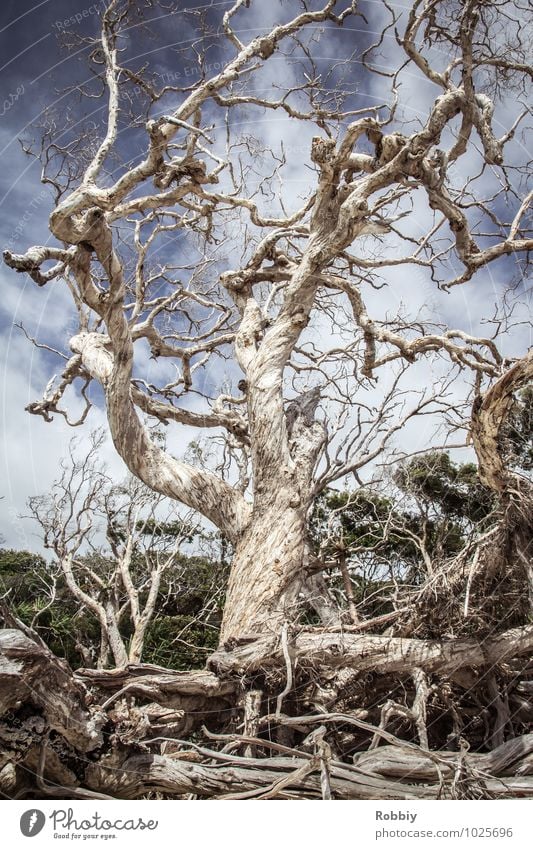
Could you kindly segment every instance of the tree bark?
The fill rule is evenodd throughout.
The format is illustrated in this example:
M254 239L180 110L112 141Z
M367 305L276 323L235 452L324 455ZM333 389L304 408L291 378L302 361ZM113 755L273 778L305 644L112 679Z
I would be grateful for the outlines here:
M472 412L471 434L479 465L479 474L482 482L501 495L522 493L531 497L531 486L525 478L506 468L504 459L502 455L500 443L502 429L512 408L514 394L533 380L533 350L519 360L495 382L484 396L478 397Z
M18 709L19 704L30 701L46 714L48 726L58 732L79 751L87 752L98 747L103 741L101 728L105 721L103 716L97 712L93 713L86 705L87 692L81 682L75 682L68 664L55 657L44 645L40 645L18 630L8 629L0 631L0 715Z
M374 671L382 674L408 672L418 667L426 672L436 672L453 677L455 671L463 668L497 664L508 658L531 653L533 649L533 625L526 625L483 640L469 639L445 640L422 640L381 635L368 635L353 633L331 633L302 630L292 641L290 647L291 657L324 672L337 668L350 668L361 673ZM281 665L282 659L278 639L263 635L256 640L235 647L229 652L220 649L209 658L210 667L220 675L250 673Z
M290 506L290 494L277 500L275 504L260 515L254 515L249 527L236 547L230 574L221 633L221 644L244 635L265 633L279 634L284 621L294 621L297 613L298 595L302 580L302 571L305 552L305 511L300 507Z

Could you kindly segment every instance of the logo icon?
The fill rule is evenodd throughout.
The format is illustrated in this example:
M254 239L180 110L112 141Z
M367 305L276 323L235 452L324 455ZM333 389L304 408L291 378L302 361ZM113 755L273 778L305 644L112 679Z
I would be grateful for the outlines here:
M22 814L20 821L20 829L23 835L27 837L33 837L40 833L45 824L46 820L45 814L41 811L37 809L30 809Z

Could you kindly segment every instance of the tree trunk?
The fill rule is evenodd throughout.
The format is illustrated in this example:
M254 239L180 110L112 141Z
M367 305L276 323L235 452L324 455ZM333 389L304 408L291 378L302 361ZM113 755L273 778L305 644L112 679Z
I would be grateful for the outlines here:
M117 622L116 614L110 602L105 602L105 627L107 639L112 653L116 667L121 667L127 665L128 661L128 655Z
M142 654L143 654L146 631L153 616L146 616L143 614L136 625L130 641L128 652L128 663L132 664L141 662Z
M306 532L306 507L291 505L298 497L291 498L291 493L284 492L272 505L263 510L260 505L255 510L250 524L237 545L230 573L221 634L221 644L247 635L263 633L279 634L284 621L295 622L297 615L298 596L302 585Z

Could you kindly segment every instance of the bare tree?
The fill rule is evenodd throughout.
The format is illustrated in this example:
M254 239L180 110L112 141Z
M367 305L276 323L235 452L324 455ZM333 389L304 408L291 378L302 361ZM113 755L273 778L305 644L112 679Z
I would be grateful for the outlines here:
M383 1L358 53L367 84L382 87L371 107L340 91L352 71L348 55L324 78L317 66L316 45L361 14L355 1L280 5L280 21L248 41L241 36L255 5L238 0L220 21L220 35L231 55L217 74L208 73L208 47L198 55L198 80L190 86L163 85L121 49L120 35L140 5L112 0L103 17L101 38L91 57L107 103L105 135L95 148L88 144L82 173L44 167L43 179L54 187L57 200L49 221L54 244L30 247L24 254L3 253L7 264L42 286L61 280L70 288L79 320L60 379L29 410L50 420L56 412L69 419L62 397L76 382L88 404L90 382L102 386L113 443L133 475L155 492L194 509L218 528L233 549L219 651L209 660L210 671L167 679L85 675L95 686L128 688L128 693L184 705L225 698L232 706L244 686L244 729L236 744L262 748L273 757L238 758L229 768L239 776L239 797L331 793L340 797L436 797L459 768L456 753L428 753L427 702L443 681L469 689L473 667L491 668L506 659L519 678L533 643L531 624L470 639L427 640L380 632L385 623L348 622L332 596L308 544L308 523L317 495L348 477L357 482L415 420L440 416L446 432L442 445L473 441L483 481L497 493L510 524L520 516L519 571L531 574L527 544L531 483L507 465L498 443L515 393L532 377L532 354L505 359L498 346L513 318L504 298L497 306L488 336L439 322L429 314L390 309L383 286L398 270L453 296L460 286L474 286L491 263L508 275L510 258L521 269L532 246L525 178L526 165L512 145L529 112L519 105L531 74L520 30L521 3L414 1L401 15ZM228 786L224 770L153 755L116 759L112 777L100 763L84 779L94 791L138 795L150 787L172 794L222 795ZM367 673L408 679L414 697L404 714L415 725L419 746L366 721L367 712L339 712L343 692ZM282 113L309 133L309 189L300 200L283 188L291 156L241 132L239 119ZM531 793L530 778L481 778L505 773L531 750L532 736L520 737L509 718L501 749L461 758L475 792L502 795ZM144 418L207 429L224 442L210 469L177 459L153 439ZM296 744L301 729L338 723L352 742L327 755L319 734ZM418 119L410 120L401 85L405 66L428 94ZM143 144L144 156L124 165L120 134L126 113L136 149ZM277 58L291 65L293 75L286 87L271 83L270 67ZM346 752L380 740L390 743L348 766ZM396 68L383 68L378 51L394 37ZM421 386L412 375L421 361L431 364L432 384ZM138 376L148 347L160 378ZM277 744L265 742L260 731L273 723L284 730ZM509 118L502 97L510 89L518 104ZM32 671L45 661L42 646L27 659ZM319 615L321 625L305 625L310 609ZM278 693L274 717L267 715L271 694ZM370 757L375 780L360 772ZM302 715L301 706L320 706L320 712Z
M136 479L129 479L124 485L113 485L104 468L97 465L97 453L102 444L103 434L93 434L91 447L83 458L77 458L77 446L73 441L61 475L49 495L32 497L29 502L32 516L42 528L45 547L54 553L69 591L85 610L97 619L100 629L100 647L97 665L101 668L108 666L109 651L117 667L140 662L147 629L154 617L163 575L170 569L178 569L177 556L184 542L192 537L193 527L185 518L169 524L161 514L161 499ZM124 625L129 622L131 633L128 646L124 635Z

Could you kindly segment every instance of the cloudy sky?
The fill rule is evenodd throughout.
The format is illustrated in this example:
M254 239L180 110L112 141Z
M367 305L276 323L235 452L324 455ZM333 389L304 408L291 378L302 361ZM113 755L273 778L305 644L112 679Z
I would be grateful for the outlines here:
M0 244L21 253L31 244L46 244L50 238L46 220L53 204L49 190L40 183L40 164L23 153L20 139L39 139L39 125L45 107L53 106L58 116L74 106L64 90L74 81L87 81L87 46L64 50L65 31L95 37L101 1L91 5L83 0L44 0L36 4L25 0L3 0L0 23L2 92L0 100L0 143L2 167L0 171ZM73 432L59 416L50 424L24 411L27 404L39 398L59 363L29 343L17 325L23 323L29 335L66 351L69 333L75 332L70 295L59 281L40 290L28 279L0 265L0 335L1 400L0 533L8 546L39 550L40 543L30 522L21 517L28 496L48 491L57 473L58 463ZM434 318L471 332L478 332L509 282L516 281L516 269L512 258L479 273L475 285L456 289L452 298L438 291L424 272L399 270L389 274L386 308L395 313L407 304L413 313L429 308ZM365 77L358 61L361 49L386 18L381 2L365 2L361 7L371 24L355 18L344 29L328 31L315 50L318 70L325 75L342 56L354 55L338 84L354 89L358 107L373 105L389 100L383 77ZM192 37L192 18L184 10L208 8L207 22L216 27L229 3L183 4L181 12L159 15L149 36L140 27L128 35L139 57L143 52L153 71L166 81L193 82L197 70L176 52ZM285 114L270 113L262 119L256 114L243 129L277 151L282 141L289 163L283 182L289 207L296 208L313 179L308 153L316 127L294 123ZM417 120L423 120L436 93L429 82L408 68L401 79L402 116L416 127ZM238 20L242 41L299 8L295 0L256 2ZM280 57L265 66L260 83L267 89L292 81L291 62ZM504 356L522 352L530 342L528 324L522 322L501 345ZM520 110L520 104L512 97L497 105L495 116L496 135L502 134ZM398 53L394 38L387 37L375 62L384 71L396 65ZM226 45L212 38L208 60L215 73L227 54ZM109 443L103 452L113 474L119 479L126 470ZM427 208L422 202L412 215L413 236L426 230ZM102 118L102 102L90 101L78 108L98 126ZM178 432L172 447L179 454L196 435L190 428ZM507 152L513 162L524 155L524 141L519 133ZM104 410L95 404L86 428L105 426ZM414 375L420 386L432 380L430 367L421 363ZM459 165L466 177L478 167L475 151ZM417 447L430 435L419 429L411 438ZM383 311L383 295L376 296L367 306ZM124 155L141 155L132 142L125 142ZM412 4L405 0L392 4L398 12ZM525 322L526 314L519 306L516 315ZM492 177L488 174L484 187L488 194ZM443 62L445 57L434 56L435 62Z

